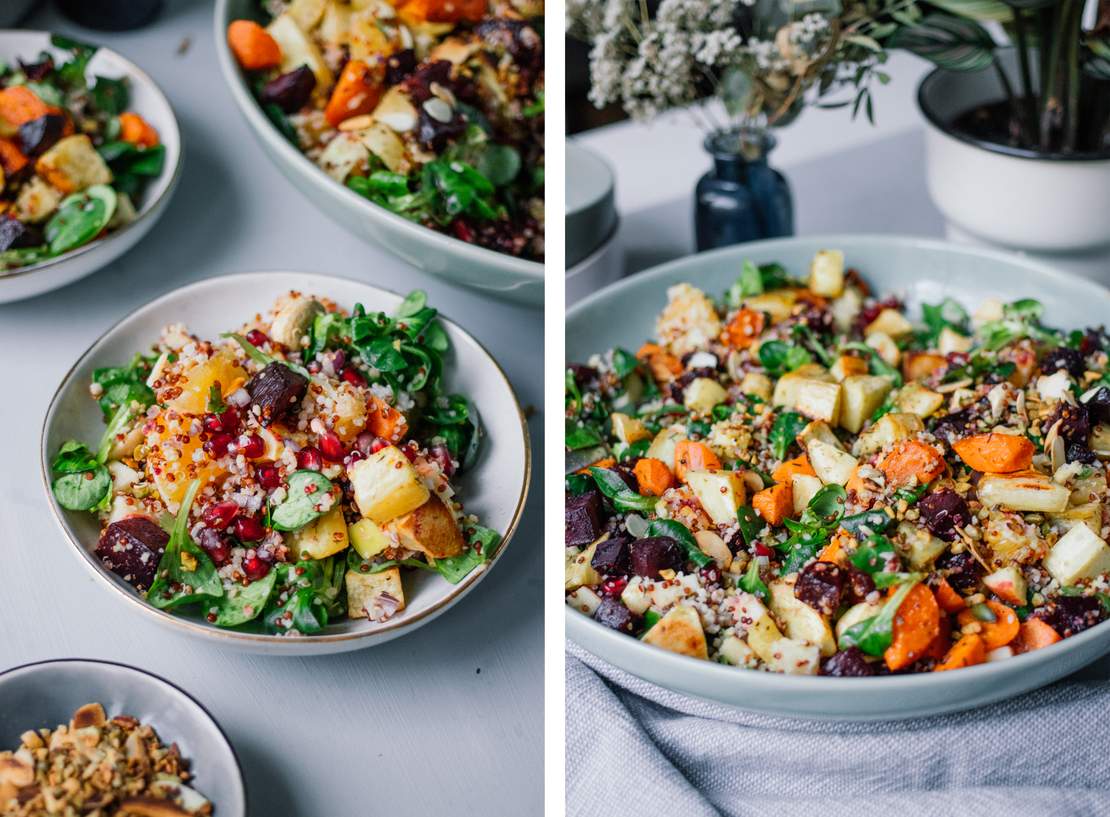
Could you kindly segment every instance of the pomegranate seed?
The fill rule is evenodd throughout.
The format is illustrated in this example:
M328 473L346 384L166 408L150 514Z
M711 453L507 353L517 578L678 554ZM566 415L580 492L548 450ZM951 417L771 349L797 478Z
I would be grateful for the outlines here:
M349 465L360 460L365 459L366 455L360 450L356 448L351 451L344 459L344 464Z
M261 540L266 534L265 529L259 521L253 517L237 516L234 522L235 530L235 534L241 541L248 542L253 542Z
M265 333L258 329L251 329L246 335L246 339L253 345L257 347L261 347L271 341Z
M304 469L318 471L322 470L322 457L320 452L316 447L308 446L297 453L297 461L299 469Z
M196 540L199 545L209 556L217 566L226 563L230 557L230 547L226 538L213 527L204 527L197 533Z
M455 234L458 239L468 243L473 243L474 239L474 234L470 227L463 220L459 219L452 224L452 228Z
M238 428L240 419L238 411L234 406L229 406L218 417L220 423L223 430L229 433L234 433Z
M770 548L761 542L755 542L754 549L756 556L771 557L773 552Z
M345 447L337 435L334 432L328 431L318 438L318 445L323 457L333 462L341 462L347 454Z
M413 462L417 455L417 449L414 443L408 443L402 449L402 451L409 461Z
M376 438L371 432L362 432L357 437L355 441L355 446L362 454L367 455L372 453L372 447Z
M380 451L389 446L389 442L382 438L375 438L372 444L370 449L372 453L376 453Z
M265 451L265 444L262 438L256 434L251 434L246 437L246 441L240 440L238 447L238 452L250 459L256 459L262 456Z
M246 576L250 581L257 581L265 577L268 573L270 569L270 564L257 556L247 558L243 562L243 569Z
M445 476L450 477L453 475L455 468L450 452L444 444L436 444L431 447L429 451L430 458L439 464Z
M705 582L712 584L720 583L721 575L719 568L713 564L700 569L699 573Z
M218 433L225 430L220 415L209 413L204 416L202 423L204 429L211 433Z
M219 432L212 435L209 440L204 443L203 448L212 458L220 458L227 454L229 447L235 438L227 432Z
M356 369L352 368L345 368L340 372L340 377L346 382L356 386L366 386L366 380L362 374Z
M605 580L602 584L601 589L602 595L612 597L619 596L628 583L627 577L616 577Z
M267 490L273 490L281 486L282 480L279 472L276 466L272 463L259 464L256 468L256 477L260 485Z
M208 527L217 531L226 530L239 511L239 507L235 501L227 500L209 505L203 510L202 519Z

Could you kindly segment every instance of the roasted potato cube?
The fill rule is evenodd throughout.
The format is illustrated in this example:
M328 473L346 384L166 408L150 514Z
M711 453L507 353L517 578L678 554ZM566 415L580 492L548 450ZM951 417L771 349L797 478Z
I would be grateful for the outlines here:
M324 0L291 0L286 11L294 20L302 30L306 32L310 31L319 23L328 3Z
M772 386L770 378L765 374L758 372L748 372L744 376L740 384L741 392L746 395L754 395L759 397L765 401L771 400L772 394Z
M858 465L858 460L850 454L819 439L814 439L808 444L807 453L811 466L816 474L823 484L834 484L843 485L847 483Z
M915 415L923 419L927 418L937 411L944 403L944 396L928 388L918 382L911 382L903 386L895 396L894 402L898 411Z
M644 643L684 655L704 660L708 658L706 639L699 615L694 608L686 605L679 605L674 607L659 620L642 638Z
M67 194L81 191L93 185L111 183L113 176L105 161L95 149L88 135L82 134L75 134L62 139L40 156L36 163L36 172L57 189Z
M701 504L703 509L714 523L720 525L730 525L737 521L737 508L746 502L746 491L744 483L739 473L727 471L710 472L702 471L691 471L686 473L686 481Z
M349 543L348 531L341 507L337 505L314 521L287 537L287 543L296 559L322 559L346 549Z
M377 11L373 9L353 12L350 16L347 35L351 58L371 64L376 61L388 58L396 49L395 44L383 30Z
M835 448L843 450L843 445L826 422L817 420L809 423L803 428L802 432L798 434L797 441L803 448L807 448L810 443L815 440L819 440Z
M884 415L867 430L858 437L854 450L859 456L868 456L900 441L912 438L924 429L924 424L916 414L900 412L891 412Z
M822 486L822 482L818 477L800 474L794 474L791 478L793 504L795 515L800 514L807 507L809 502Z
M734 635L730 635L723 640L718 650L718 654L722 662L735 666L751 666L755 664L757 657L751 647L742 639Z
M1095 535L1101 535L1103 515L1102 503L1095 501L1071 507L1058 514L1053 514L1051 518L1066 530L1080 524L1088 526Z
M675 450L678 442L687 438L685 427L681 425L673 425L660 430L653 440L644 457L657 459L665 463L668 467L673 469L675 461Z
M281 73L288 73L303 65L307 66L317 78L316 91L324 94L332 87L334 77L319 49L288 11L277 17L265 28L279 46L282 57L280 68Z
M710 378L700 377L694 379L684 390L684 406L697 414L708 414L716 405L725 401L727 397L727 392L717 381Z
M852 433L858 433L866 422L882 404L892 387L890 379L886 377L867 375L854 375L846 378L841 385L843 397L839 425Z
M454 516L443 500L432 493L424 504L412 511L397 518L392 524L401 546L422 552L435 559L451 557L460 554L465 546L465 541L458 523Z
M864 336L869 336L877 332L881 332L896 340L913 332L913 325L898 311L891 308L884 308L879 314L865 329Z
M830 369L830 373L839 382L843 381L846 377L854 375L866 375L869 370L868 363L864 358L848 355L841 355L835 362Z
M795 410L809 418L835 424L839 422L842 402L841 384L791 373L781 377L776 386L773 397L773 404Z
M637 615L642 615L650 608L652 601L646 589L644 579L639 576L633 576L621 593L621 600L630 611ZM567 577L568 582L572 580L572 575L568 562ZM597 585L601 580L599 575L596 581L580 583ZM580 575L576 572L573 576L574 581L580 581Z
M35 223L45 221L55 212L63 197L63 193L38 176L33 176L30 181L21 188L15 203L15 214L20 220Z
M942 330L938 338L938 350L943 356L955 352L960 352L965 353L971 350L973 340L970 336L966 336L957 332L950 327L946 326Z
M745 298L741 303L741 307L768 314L772 324L786 319L792 314L793 308L797 300L797 295L794 290L782 289Z
M648 438L651 434L642 421L619 412L614 412L611 416L612 433L623 443L630 444Z
M356 462L347 469L355 497L355 502L361 514L381 525L420 507L428 501L430 494L405 455L396 446L388 446L362 460Z
M1110 549L1105 541L1095 534L1085 525L1076 525L1058 540L1044 560L1044 566L1052 576L1063 586L1072 585L1082 579L1094 579L1104 574L1110 573Z
M841 295L831 302L830 308L835 328L842 333L850 330L863 305L863 296L859 289L853 286L845 286Z
M773 645L784 638L777 625L768 613L764 612L762 616L752 619L753 623L748 626L746 638L748 644L761 660L769 664L773 659L774 654Z
M908 522L899 523L898 530L899 550L913 570L922 570L930 567L932 563L947 547L946 543L933 535L927 530Z
M580 553L575 553L574 549L568 548L566 552L565 569L565 590L572 591L582 586L595 586L600 584L602 580L600 576L591 564L597 546L595 542Z
M985 507L1002 507L1017 511L1031 511L1051 513L1059 513L1067 509L1070 491L1039 473L1024 473L1003 475L987 474L980 479L977 489L978 497Z
M375 621L383 620L405 608L405 601L399 568L394 567L375 573L363 573L355 571L348 571L345 576L348 604L348 616L353 619L368 618Z
M827 657L836 652L836 644L831 627L826 619L813 608L795 597L793 580L779 579L772 582L769 587L771 609L789 638L815 645L823 656Z
M893 367L898 367L901 357L901 351L893 338L883 332L875 332L868 335L865 340L865 344L876 351L884 362Z
M814 675L818 673L820 665L820 654L818 646L790 638L783 638L773 643L770 647L771 659L767 661L768 667L773 671L787 674Z
M392 540L379 525L370 519L363 518L348 526L348 538L351 545L364 560L370 560L393 544Z
M356 170L364 170L368 163L369 152L362 139L362 134L358 132L342 132L331 140L319 155L317 163L326 173L336 181L342 183Z
M944 366L948 360L942 355L925 352L914 352L910 351L903 355L902 364L902 373L906 383L925 379L935 371Z
M376 121L366 129L359 132L363 145L374 155L378 157L389 170L395 173L406 175L412 167L407 155L404 144L401 139L393 129L380 121Z
M591 618L601 603L601 597L595 592L591 588L582 586L565 597L566 604Z
M820 250L814 257L811 264L808 286L811 291L826 298L836 298L841 294L844 288L844 253L839 250Z

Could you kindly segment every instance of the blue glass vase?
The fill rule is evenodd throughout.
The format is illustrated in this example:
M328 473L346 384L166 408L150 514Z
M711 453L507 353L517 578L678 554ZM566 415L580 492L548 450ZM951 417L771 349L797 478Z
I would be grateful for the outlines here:
M793 235L794 231L792 199L789 186L782 174L768 165L767 156L777 142L766 131L741 129L714 132L707 137L703 145L713 158L713 168L698 180L695 199L695 229L697 250L701 251L754 240Z

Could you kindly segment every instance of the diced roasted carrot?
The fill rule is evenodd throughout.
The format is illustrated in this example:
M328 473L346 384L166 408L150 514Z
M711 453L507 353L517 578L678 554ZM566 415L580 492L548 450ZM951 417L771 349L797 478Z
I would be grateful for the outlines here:
M122 141L146 148L157 146L159 142L159 137L157 131L137 113L131 112L126 112L119 115L120 137Z
M391 406L387 402L376 396L372 395L368 402L367 430L376 436L395 444L400 442L408 432L407 421L403 413Z
M993 601L986 601L985 604L995 616L995 621L980 620L972 609L965 609L958 614L957 621L960 626L964 627L972 623L977 623L980 627L979 634L983 641L985 647L988 651L1010 644L1018 635L1020 627L1019 619L1013 609L1003 604Z
M348 118L369 113L377 106L383 92L385 72L385 62L378 61L371 65L361 60L351 59L345 65L325 109L325 118L334 128Z
M720 339L724 345L739 349L746 348L755 342L764 330L765 318L763 313L752 309L743 308L736 313L723 330Z
M869 489L867 483L859 473L859 468L857 465L853 470L845 486L846 490L850 492L854 490L858 497L869 493Z
M803 453L793 459L782 462L772 471L772 479L777 483L790 483L792 476L796 474L810 476L815 476L815 473L808 459L807 455Z
M716 471L722 469L722 464L720 460L710 447L704 443L687 440L680 440L675 447L675 474L679 481L685 482L685 476L688 471Z
M487 0L409 0L399 10L400 19L408 24L429 22L444 23L457 23L463 21L478 23L485 16L488 6Z
M660 496L674 484L674 477L670 469L663 461L653 458L646 457L638 460L633 470L638 482L642 494L656 496Z
M590 474L590 469L595 467L605 469L610 468L616 465L616 460L610 456L579 469L576 473L583 474Z
M59 109L48 105L30 89L22 85L15 85L0 90L0 118L4 119L9 125L17 127L25 123L51 113L57 113Z
M916 478L918 484L927 484L941 475L946 467L943 458L933 447L916 440L909 440L901 443L884 458L879 466L891 485L902 485L912 478Z
M1032 442L1024 436L996 433L991 432L964 438L953 443L953 449L970 468L985 473L1011 473L1030 469L1035 448Z
M1020 625L1018 636L1012 643L1013 650L1018 653L1028 652L1048 646L1061 640L1061 637L1052 626L1040 619L1030 618Z
M966 607L966 603L963 597L942 577L934 588L934 590L938 603L942 610L948 613L953 613L962 610Z
M985 662L987 650L983 640L980 636L972 634L963 636L950 648L943 661L935 667L933 671L946 671L968 667Z
M924 352L915 352L905 354L902 363L903 378L908 382L923 379L947 363L946 357L942 355Z
M836 533L818 555L817 560L834 563L842 567L846 565L846 546L854 540L855 538L845 533Z
M898 608L893 619L891 644L884 652L884 660L890 670L897 670L909 666L922 658L939 633L941 613L934 595L925 585L919 584L913 586Z
M675 379L683 370L682 362L678 358L664 350L655 343L644 343L637 352L636 357L647 365L656 381L665 383Z
M229 24L227 32L228 44L240 65L244 69L250 71L276 67L281 63L282 56L280 47L274 38L258 23L248 20L235 20Z
M23 154L13 139L0 138L0 167L6 177L11 177L20 171L28 164L29 160L27 156Z
M752 497L752 506L767 523L772 526L777 526L793 512L793 501L792 488L789 483L779 483L758 492Z

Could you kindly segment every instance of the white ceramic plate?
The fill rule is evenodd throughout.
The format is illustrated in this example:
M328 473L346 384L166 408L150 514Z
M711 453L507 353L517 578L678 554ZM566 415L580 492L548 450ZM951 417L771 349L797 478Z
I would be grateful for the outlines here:
M926 239L852 235L837 235L756 242L688 257L627 278L591 296L568 311L566 321L566 360L576 362L616 345L633 348L652 335L655 318L666 302L666 287L687 281L718 297L736 280L745 258L760 264L778 261L794 274L804 273L816 251L827 248L843 249L847 266L858 269L877 294L898 294L905 298L911 315L919 316L921 302L935 303L950 295L971 308L991 297L1013 300L1024 297L1038 298L1045 306L1045 323L1067 329L1105 324L1110 313L1110 290L1011 254L956 246ZM566 634L584 648L620 668L660 686L745 709L777 715L819 719L872 720L922 716L970 708L1013 696L1062 678L1110 650L1110 621L1046 648L1005 660L949 672L862 678L806 677L741 669L682 656L646 644L604 626L568 607L565 612Z
M166 152L163 173L148 184L139 205L137 218L130 224L107 237L43 262L8 272L0 272L0 303L23 299L62 287L107 265L131 248L147 233L162 214L178 183L181 167L182 148L180 131L172 109L162 92L148 75L130 61L110 49L101 47L89 63L89 75L101 75L113 78L126 77L130 79L130 109L138 113L156 129ZM36 31L0 30L0 61L31 60L44 50L61 59L65 53L50 44L50 33Z
M108 716L129 715L151 725L165 744L177 743L194 776L195 788L213 803L214 813L220 817L247 817L247 801L242 772L233 747L212 716L190 695L164 679L128 665L83 659L66 659L23 665L0 673L0 751L18 747L21 733L28 729L49 728L68 722L77 708L88 703L100 703Z
M226 31L229 23L237 19L258 19L256 0L216 0L214 16L214 34L221 71L234 100L260 144L282 173L314 203L336 221L362 238L379 245L417 267L447 280L509 300L535 305L543 304L543 263L518 258L473 245L415 223L371 202L333 179L282 136L265 115L251 94L227 43Z
M324 634L292 638L219 629L203 620L159 610L148 604L131 586L103 567L93 553L99 534L98 520L91 514L67 511L57 505L49 486L51 461L59 446L70 438L92 443L102 435L103 425L96 406L87 393L92 371L97 367L120 364L151 345L167 323L182 322L199 337L213 339L258 312L268 309L279 295L293 289L330 298L349 310L360 302L370 311L392 312L402 299L399 295L356 281L310 273L260 272L210 278L171 292L140 308L110 329L84 353L65 377L46 414L41 441L41 473L54 515L79 558L98 580L138 611L169 627L248 651L288 655L331 653L377 645L412 630L437 617L474 588L503 553L520 519L530 479L530 453L526 425L515 395L503 371L479 343L449 319L443 321L453 348L445 360L445 386L449 391L467 394L478 409L486 435L477 463L457 480L461 501L485 525L502 533L502 541L492 561L454 586L431 572L413 571L405 576L406 609L384 623L348 619L329 626Z

